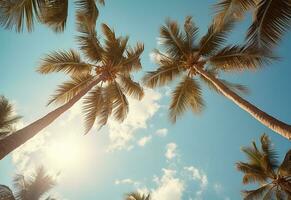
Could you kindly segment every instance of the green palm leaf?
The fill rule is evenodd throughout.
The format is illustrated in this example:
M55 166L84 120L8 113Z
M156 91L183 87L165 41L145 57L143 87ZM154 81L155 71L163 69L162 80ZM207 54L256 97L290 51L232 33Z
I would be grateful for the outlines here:
M88 76L82 76L72 77L70 81L65 82L59 86L55 93L49 101L48 105L54 102L55 103L65 103L69 101L83 89L91 82L93 78L91 75L86 75Z
M255 11L255 18L253 23L250 27L248 31L247 37L247 41L254 46L264 49L268 49L273 46L278 44L278 43L282 37L283 33L290 27L291 21L291 5L289 0L260 0Z
M122 72L129 73L133 71L137 71L141 69L141 66L140 57L144 50L144 45L141 43L137 43L137 45L133 48L128 47L126 50L126 54L124 58L123 58L121 62L118 66L118 70Z
M89 73L91 69L91 65L82 61L79 54L75 51L74 50L70 50L68 51L64 51L54 52L50 54L43 58L40 66L37 70L38 72L42 74L46 74L56 72L64 72L67 74L80 76L81 75L85 75Z
M170 118L173 123L175 123L177 118L181 115L189 108L195 113L199 113L201 112L203 107L204 107L204 103L201 94L201 89L199 83L193 79L188 77L189 76L185 76L183 79L173 92L172 95L172 101L170 105Z

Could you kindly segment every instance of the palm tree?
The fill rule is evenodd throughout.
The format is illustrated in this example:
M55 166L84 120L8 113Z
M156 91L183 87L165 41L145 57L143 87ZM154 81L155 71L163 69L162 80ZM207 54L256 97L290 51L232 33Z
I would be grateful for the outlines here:
M249 27L246 40L248 41L248 43L259 48L263 48L268 49L273 47L277 45L282 37L285 31L290 28L291 22L291 0L226 0L220 0L220 2L215 5L216 11L215 20L216 27L220 27L229 20L234 19L232 18L238 19L243 17L246 11L253 10L253 21L250 27Z
M178 85L172 93L172 98L170 106L170 117L172 122L176 122L176 118L189 108L195 113L201 112L205 104L202 95L201 87L198 79L205 83L213 89L233 102L263 124L284 137L290 139L291 137L291 126L269 115L238 95L236 91L241 91L245 92L245 87L225 81L219 78L219 72L233 72L249 70L256 70L262 67L263 64L268 64L274 57L270 55L266 52L246 45L231 45L222 47L232 27L232 22L227 23L217 31L214 24L210 26L205 36L197 43L196 40L198 33L198 29L192 21L191 17L187 17L184 26L184 32L180 30L179 26L175 21L168 20L165 26L162 26L160 32L160 42L165 52L158 50L153 51L159 66L155 71L148 72L143 79L146 86L152 88L168 84L178 77L182 77L182 81Z
M266 200L273 199L281 200L286 199L291 200L291 150L288 151L283 162L282 162L280 166L277 159L277 155L272 146L271 142L269 138L266 134L263 134L260 139L261 145L261 149L258 148L255 142L252 143L252 146L248 147L243 147L242 150L247 156L249 162L238 162L236 165L238 170L244 174L243 179L243 184L257 183L261 186L257 189L242 192L245 200L251 200L262 199Z
M128 37L116 37L115 33L106 24L102 24L102 28L105 40L102 45L96 35L95 29L95 25L92 24L92 20L85 15L78 15L78 30L80 34L78 37L80 48L85 57L88 62L81 59L80 55L74 50L54 52L46 56L37 71L43 74L57 72L63 72L70 76L69 80L60 85L55 94L48 103L62 103L64 104L40 119L21 129L0 141L0 159L21 145L41 131L41 130L49 125L63 113L70 108L85 95L88 94L84 101L84 106L86 133L91 129L98 116L99 128L106 124L109 116L111 115L120 122L124 120L128 112L128 102L125 94L129 95L140 100L143 96L143 89L137 82L132 81L131 73L141 69L140 57L144 49L143 44L137 43L136 47L132 48L128 45Z
M65 28L68 14L68 8L69 0L0 0L0 25L7 29L14 29L18 32L24 31L23 30L26 25L26 28L29 32L33 30L34 22L37 21L49 27L56 32L63 32ZM98 16L98 9L96 5L96 1L97 1L104 6L105 0L75 0L77 8L77 14L80 12L86 12L87 15L95 19L95 21Z
M0 199L2 200L2 196L1 196L3 193L3 200L39 200L44 198L51 189L55 186L55 182L54 178L46 174L46 173L43 167L40 167L36 170L37 171L28 177L19 174L15 176L13 181L16 189L16 191L13 197L13 194L11 190L6 186L1 186L0 189ZM45 200L52 200L54 199L48 196Z
M0 138L5 136L13 130L13 126L21 117L14 114L13 113L13 107L9 102L4 96L0 96Z
M140 192L131 192L133 193L126 194L125 200L150 200L151 198L150 199L150 194L147 195L139 193Z

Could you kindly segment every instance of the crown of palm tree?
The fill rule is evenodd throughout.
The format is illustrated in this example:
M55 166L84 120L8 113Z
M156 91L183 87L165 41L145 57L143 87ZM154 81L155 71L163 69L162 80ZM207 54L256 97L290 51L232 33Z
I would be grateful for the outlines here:
M276 45L277 45L285 31L290 28L291 22L291 0L226 0L220 0L220 2L215 5L216 13L214 20L217 28L221 27L225 23L233 19L239 19L243 17L246 11L253 10L253 21L251 26L249 27L246 39L251 45L267 49Z
M140 56L144 49L143 44L139 43L132 49L128 44L128 37L116 37L115 33L106 24L102 24L102 29L105 39L103 43L100 42L95 31L95 21L93 23L91 18L81 14L77 18L78 30L80 34L77 38L80 48L86 60L82 60L80 54L73 50L54 52L44 58L38 70L41 74L46 74L54 72L64 72L70 76L70 80L60 85L55 94L49 102L63 103L67 102L89 85L95 82L94 86L86 97L84 103L84 109L86 129L86 133L90 130L98 117L98 122L101 127L107 123L108 118L112 113L116 120L123 121L128 113L128 103L126 94L140 100L143 96L143 90L139 83L133 81L131 75L132 72L140 70L141 68Z
M34 21L38 21L41 23L46 25L56 32L61 32L65 29L67 19L68 11L68 0L0 0L0 24L4 27L8 29L14 29L18 32L24 31L23 30L26 25L26 28L29 32L32 31L34 25ZM96 5L96 1L97 1L104 6L105 0L75 0L77 7L77 15L81 12L95 19L95 21L98 16L98 9Z
M232 90L245 93L248 91L246 87L242 85L232 83L218 78L220 72L234 72L246 70L246 69L255 70L259 68L265 63L270 62L271 58L266 52L244 45L236 45L222 46L225 44L227 37L233 26L232 20L224 24L219 30L215 29L215 23L210 26L207 33L197 43L198 29L192 21L192 17L187 17L184 24L184 31L180 30L179 26L176 21L167 20L166 25L161 27L160 32L160 42L163 48L163 52L156 49L154 52L158 66L157 70L148 72L143 79L145 85L152 88L165 85L176 79L181 77L182 80L175 89L172 94L172 100L170 106L170 117L173 123L177 117L189 108L195 113L201 112L205 104L202 96L202 92L199 80L200 80L214 90L219 92L213 84L207 79L199 74L197 68L201 69L215 77L226 86Z
M254 190L244 191L242 192L245 200L266 199L275 199L280 200L287 199L291 199L291 150L287 153L284 160L280 166L277 159L277 155L272 146L271 142L269 138L266 134L263 134L260 140L261 146L260 150L254 141L251 147L243 147L242 150L246 155L248 159L248 162L238 162L236 166L238 170L244 173L243 180L243 184L257 183L261 184L259 188Z
M131 192L133 193L126 194L126 196L125 200L150 200L151 198L150 199L150 194L147 195L139 193L140 192Z
M0 96L0 137L7 135L7 134L13 130L13 126L21 117L14 114L13 113L13 107L9 102L4 96Z

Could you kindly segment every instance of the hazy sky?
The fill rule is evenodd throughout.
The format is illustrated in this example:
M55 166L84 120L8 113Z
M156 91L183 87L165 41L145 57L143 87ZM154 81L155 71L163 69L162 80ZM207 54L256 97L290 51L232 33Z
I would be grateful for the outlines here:
M61 172L58 184L52 193L61 199L75 200L86 199L122 199L124 194L134 190L151 191L155 200L173 200L208 199L235 200L240 198L240 190L245 188L241 183L241 174L235 170L235 163L246 158L240 151L240 147L248 144L265 132L270 136L281 157L291 146L289 142L266 128L228 100L204 88L204 97L208 106L199 117L187 112L174 126L168 121L168 109L171 86L157 90L147 89L145 97L141 103L130 99L130 112L127 120L121 125L113 121L100 131L93 129L88 135L83 136L81 105L77 105L31 141L0 162L0 183L11 186L13 174L17 171L27 173L42 164L49 169L51 173ZM54 108L54 106L45 106L55 87L67 78L63 75L55 74L44 76L37 74L35 70L42 56L54 50L76 48L74 18L74 5L70 4L69 16L66 31L62 34L55 34L44 26L37 25L33 33L17 34L13 32L0 29L0 93L8 97L15 105L18 113L24 116L20 127L31 122ZM182 23L186 15L191 15L200 29L201 36L206 31L212 16L211 5L216 1L204 0L148 0L144 1L122 0L108 0L105 7L101 7L97 28L99 34L100 23L104 22L113 27L118 35L129 35L132 44L138 41L145 42L145 50L142 56L143 71L134 77L138 80L145 71L154 69L155 65L150 58L151 51L158 46L157 41L159 28L168 16ZM290 82L291 66L291 36L289 31L277 52L282 60L255 72L249 72L225 75L225 78L249 86L251 92L247 99L267 112L291 124L291 86ZM243 40L246 28L250 21L246 19L232 34L230 42L238 43Z

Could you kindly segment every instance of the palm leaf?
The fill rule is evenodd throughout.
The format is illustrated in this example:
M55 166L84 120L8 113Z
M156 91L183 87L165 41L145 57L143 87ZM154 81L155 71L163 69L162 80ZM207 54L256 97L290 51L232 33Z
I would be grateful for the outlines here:
M56 0L50 1L38 0L39 4L39 16L40 22L48 26L53 30L56 32L63 32L65 28L67 19L68 11L68 0Z
M81 16L85 16L87 21L85 22L94 27L99 14L99 11L96 5L96 4L95 0L76 0L77 10L77 18Z
M214 22L216 30L219 30L224 24L229 22L229 20L231 20L235 19L235 20L243 18L243 16L247 10L248 11L251 7L252 9L256 4L255 0L220 0L220 2L214 5L215 13Z
M270 141L269 137L265 134L264 133L261 137L261 147L265 155L267 163L270 168L274 170L275 169L278 167L277 153L276 152L272 147L271 141Z
M113 106L113 102L111 98L111 92L110 85L107 85L103 90L103 94L102 92L103 98L103 105L100 113L98 119L99 129L106 125L109 117L112 113Z
M224 24L219 30L216 30L215 25L216 24L212 24L209 28L208 31L204 37L200 40L199 49L199 55L206 56L210 56L214 54L226 41L228 35L232 29L233 25L233 21L231 19L229 22Z
M194 80L194 79L190 78L186 75L173 92L172 95L172 101L170 105L170 118L173 123L175 123L178 116L181 116L189 107L194 113L198 113L201 112L203 107L204 107L204 103L201 94L201 89L199 83Z
M66 74L75 75L85 75L89 73L91 69L91 65L86 63L81 60L80 56L77 52L73 50L68 50L70 51L64 51L54 52L48 55L42 59L42 62L40 66L37 70L38 72L42 74L46 74L56 72L65 72Z
M289 150L286 154L284 159L282 163L279 168L279 174L285 176L291 176L291 150Z
M20 116L13 114L14 110L12 104L10 104L8 100L3 96L0 96L0 135L3 136L5 132L5 135L11 131L12 131L13 127L13 125L17 122L18 122L21 117L22 116Z
M127 76L120 76L120 83L125 92L129 95L139 100L141 100L144 95L144 93L143 89L140 85L139 83L133 81L129 75Z
M100 114L102 110L103 104L104 106L103 92L103 88L99 87L97 87L87 95L83 103L84 104L83 109L85 117L85 134L89 132L93 126L96 120L96 119Z
M129 73L133 71L137 71L141 69L141 66L140 57L144 50L144 45L141 43L137 43L137 45L133 48L127 47L126 51L126 55L125 58L123 58L121 62L118 66L118 71L123 72Z
M260 68L265 64L269 64L273 58L274 59L276 58L269 55L269 54L262 50L257 49L252 47L238 46L229 46L222 49L209 59L210 63L218 69L221 70L228 72L237 71L245 71L243 70L248 69L255 70Z
M254 200L262 198L266 192L270 189L271 189L271 185L269 184L267 184L255 190L244 191L242 192L244 197L244 200Z
M253 24L249 28L247 36L247 41L254 46L264 49L268 49L272 46L277 45L285 31L290 28L291 20L291 4L289 0L260 0L255 11L255 18Z
M191 49L188 48L188 44L185 45L183 38L183 34L181 32L177 23L177 22L167 19L169 20L166 21L166 25L161 27L160 30L160 42L163 46L164 47L167 54L171 55L171 57L178 58L180 58L185 54L191 50Z
M155 71L147 72L145 76L143 78L143 82L145 85L146 86L151 88L163 86L174 80L180 73L179 67L178 67L177 63L167 62L169 63L164 62L162 66L161 66Z
M252 164L240 162L239 161L236 165L237 170L242 172L244 173L243 182L245 184L253 183L257 182L262 183L266 182L268 180L268 176L265 172L260 166Z
M87 58L94 62L98 63L98 62L102 61L102 59L104 51L102 46L99 41L97 37L97 34L95 30L95 21L93 25L90 20L86 15L80 14L81 15L77 15L77 30L81 34L77 36L77 40L80 47L80 48Z
M194 45L194 43L198 35L198 29L193 22L192 17L188 16L189 17L186 17L184 24L184 30L185 34L184 39L183 39L186 44L188 50L192 50Z
M36 1L34 0L21 0L17 1L5 0L1 0L0 3L0 23L4 28L9 29L14 29L18 32L22 32L25 25L26 27L29 32L32 31L34 22L34 15L38 16L38 6Z
M90 83L93 78L91 75L86 75L88 76L84 76L72 77L70 81L65 82L59 86L55 93L49 101L48 105L54 102L55 103L65 103L69 101Z
M109 88L110 101L112 102L113 114L114 118L119 121L123 121L125 118L128 112L128 102L121 88L117 82L114 82L110 84L108 90Z
M15 199L12 192L9 187L8 187L4 185L0 185L0 199L7 200L15 200Z

